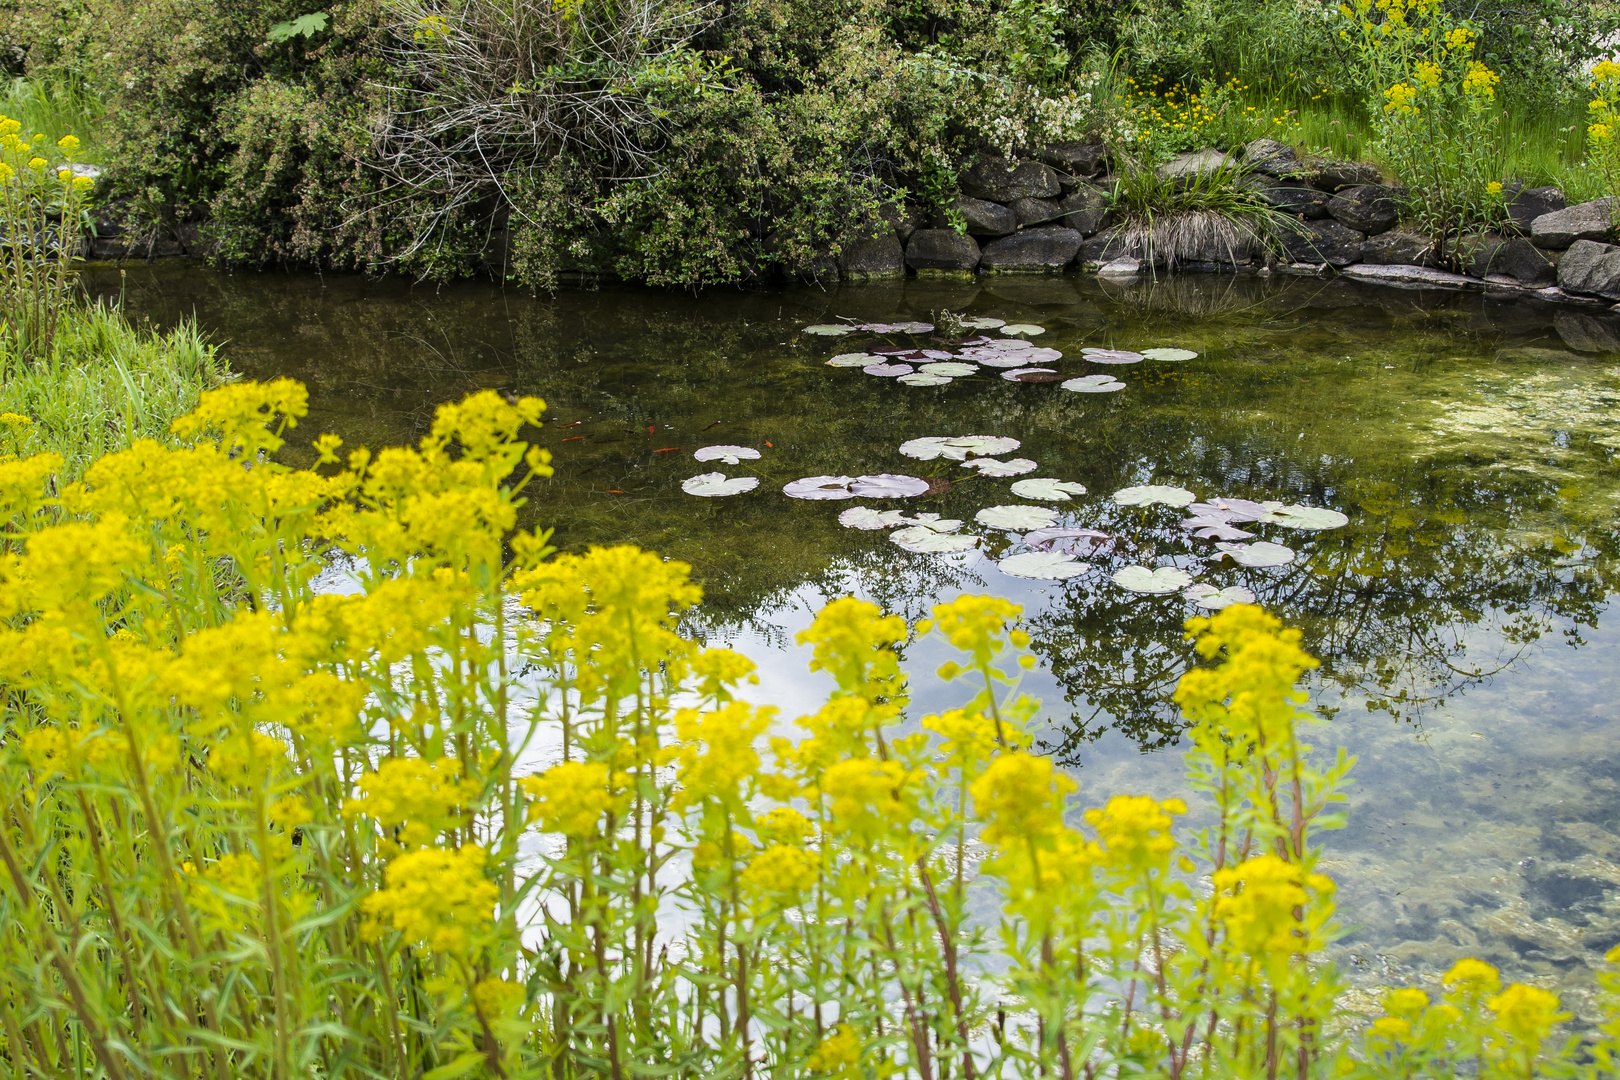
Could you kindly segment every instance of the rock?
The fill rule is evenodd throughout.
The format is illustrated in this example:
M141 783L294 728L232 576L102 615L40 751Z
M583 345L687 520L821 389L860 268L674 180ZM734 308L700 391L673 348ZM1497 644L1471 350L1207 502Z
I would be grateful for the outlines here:
M996 237L1008 235L1018 228L1018 217L1011 209L996 203L966 196L958 196L953 204L954 208L965 220L967 233L972 236L983 237ZM933 220L934 227L941 228L950 226L946 214L936 214Z
M1342 188L1379 183L1382 177L1378 169L1372 165L1360 163L1327 161L1318 163L1308 171L1308 179L1311 185L1330 192L1335 192Z
M1076 176L1096 175L1105 166L1107 157L1106 146L1102 144L1063 143L1045 146L1035 152L1034 157L1058 171Z
M1426 237L1402 230L1393 230L1368 239L1363 247L1363 262L1371 264L1432 266L1436 264L1433 242Z
M1125 255L1125 246L1117 229L1107 229L1083 241L1076 259L1082 265L1095 265L1104 264Z
M1620 353L1620 319L1612 316L1600 316L1567 311L1560 311L1554 314L1554 327L1559 336L1569 348L1582 352L1605 353Z
M898 241L904 244L916 230L925 226L927 219L919 206L909 201L885 203L880 209L879 215L893 230Z
M1104 263L1097 271L1099 276L1112 277L1136 277L1141 271L1142 265L1138 259L1122 256Z
M1340 271L1343 276L1357 280L1408 286L1455 288L1471 288L1480 286L1482 282L1466 276L1430 267L1410 265L1368 264L1364 263L1346 267Z
M1566 293L1604 297L1611 300L1620 300L1620 247L1583 239L1574 242L1560 259L1557 270L1557 286Z
M1244 147L1242 157L1244 167L1248 170L1274 177L1292 176L1299 171L1299 159L1294 149L1286 144L1267 138L1257 138Z
M207 235L201 223L187 222L176 225L175 236L184 254L188 256L206 257L212 255L217 249L217 242Z
M1459 264L1467 273L1494 283L1539 288L1553 284L1557 275L1558 253L1545 251L1534 246L1527 239L1517 236L1505 237L1493 231L1464 236L1459 242L1455 252Z
M1521 231L1528 232L1534 219L1543 215L1566 209L1567 203L1564 192L1556 186L1525 188L1522 182L1514 181L1504 186L1503 195L1506 202L1510 219Z
M1083 239L1077 230L1054 226L1042 226L1025 230L992 242L985 247L980 263L980 270L1004 272L1058 272L1076 257Z
M1107 226L1111 219L1110 199L1107 193L1095 187L1084 185L1062 199L1059 205L1064 214L1062 223L1086 236L1094 235Z
M973 238L948 229L919 229L912 234L906 247L905 260L907 265L918 270L949 270L970 271L976 268L980 260L979 246Z
M1343 267L1360 261L1363 252L1364 234L1348 228L1336 220L1327 219L1320 221L1299 223L1298 227L1283 232L1280 238L1285 253L1292 263L1327 263L1336 267Z
M1281 212L1296 215L1306 219L1319 219L1328 216L1327 203L1332 196L1318 189L1297 184L1278 183L1268 180L1245 185L1260 199Z
M1161 178L1184 181L1189 181L1202 176L1226 170L1235 170L1237 162L1234 157L1212 148L1206 148L1198 151L1185 153L1158 167L1157 173Z
M1544 214L1533 219L1530 229L1532 243L1543 249L1562 250L1579 241L1603 241L1614 237L1614 221L1616 210L1620 208L1620 201L1613 195Z
M1061 183L1055 171L1048 165L1035 161L1010 161L1004 158L983 158L963 174L960 180L961 191L970 197L1004 204L1020 198L1052 198L1061 194Z
M1609 301L1596 297L1584 296L1572 294L1556 286L1552 286L1534 291L1534 295L1546 302L1589 307L1609 307Z
M845 242L839 256L838 265L841 276L846 280L865 280L901 278L905 277L906 263L905 253L898 239L891 234L877 238L861 239Z
M1063 209L1057 200L1027 198L1013 200L1008 207L1015 215L1019 227L1058 223L1058 219L1063 215Z
M1363 184L1340 190L1326 205L1327 212L1338 221L1350 228L1371 235L1382 233L1392 228L1398 219L1399 214L1395 189L1380 184Z

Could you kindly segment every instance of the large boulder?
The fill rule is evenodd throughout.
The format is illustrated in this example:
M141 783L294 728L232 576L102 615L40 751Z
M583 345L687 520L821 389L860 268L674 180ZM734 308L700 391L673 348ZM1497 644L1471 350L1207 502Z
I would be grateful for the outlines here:
M974 239L949 229L920 229L913 233L906 247L906 264L918 270L973 270L980 262L980 248Z
M1323 161L1309 168L1306 175L1310 184L1328 192L1336 192L1342 188L1379 183L1382 178L1378 169L1370 164L1334 161Z
M1319 189L1294 183L1278 182L1270 178L1251 178L1251 183L1245 185L1253 194L1272 207L1284 213L1291 214L1307 219L1318 219L1328 216L1327 203L1333 196Z
M1284 177L1294 175L1301 170L1298 156L1291 146L1269 138L1258 138L1247 144L1243 150L1242 158L1245 169L1273 177Z
M1504 186L1503 193L1510 219L1521 231L1528 232L1533 221L1540 216L1566 209L1567 202L1563 191L1554 185L1526 188L1521 181L1514 181Z
M1613 316L1603 316L1560 310L1554 316L1554 327L1559 336L1568 347L1581 352L1604 353L1620 353L1620 320Z
M1054 272L1062 270L1078 254L1083 238L1077 230L1055 226L1042 226L1024 230L990 243L985 247L980 263L980 270L1003 272Z
M1100 143L1064 143L1045 146L1035 152L1034 157L1060 172L1075 176L1088 176L1097 174L1105 167L1107 158L1106 146Z
M1433 241L1421 235L1403 230L1393 230L1374 236L1370 236L1364 244L1362 261L1371 264L1432 266L1437 264Z
M905 253L898 239L891 234L875 238L853 240L845 243L839 255L838 266L842 279L858 281L904 278L906 267Z
M1062 216L1063 210L1058 200L1026 198L1013 200L1008 207L1015 215L1019 227L1059 223L1058 219Z
M1511 277L1521 285L1540 287L1555 284L1557 272L1557 254L1541 250L1522 237L1505 237L1495 233L1483 233L1464 237L1458 244L1457 254L1461 265L1471 275L1482 278L1492 274Z
M1064 215L1062 224L1079 232L1085 237L1096 234L1109 224L1111 218L1110 199L1107 193L1088 184L1063 197L1059 205Z
M1612 300L1620 300L1620 247L1582 239L1572 243L1558 263L1557 282L1559 288L1571 294L1597 296Z
M1057 174L1049 165L1036 161L1011 161L1004 158L993 157L982 159L960 177L960 188L968 197L1004 204L1020 198L1053 198L1061 195L1061 183Z
M1184 153L1157 168L1160 178L1187 182L1212 173L1234 170L1237 163L1235 157L1209 147L1199 151Z
M967 233L972 236L993 238L1010 234L1018 228L1018 219L1014 211L1000 204L967 196L957 196L952 207L965 220ZM950 223L946 214L938 214L932 224L937 228L948 227Z
M1538 216L1532 221L1530 229L1532 243L1541 248L1556 250L1568 248L1578 241L1603 241L1613 238L1616 211L1620 208L1620 201L1613 195Z
M1327 213L1346 227L1372 236L1392 229L1398 219L1399 213L1396 190L1390 187L1378 184L1363 184L1341 190L1326 203Z
M1284 252L1290 261L1298 263L1327 263L1339 268L1361 261L1365 236L1333 219L1324 220L1303 222L1282 232L1280 238Z
M890 225L898 241L903 245L917 229L925 227L927 223L927 217L919 206L909 201L885 203L879 212L881 218Z

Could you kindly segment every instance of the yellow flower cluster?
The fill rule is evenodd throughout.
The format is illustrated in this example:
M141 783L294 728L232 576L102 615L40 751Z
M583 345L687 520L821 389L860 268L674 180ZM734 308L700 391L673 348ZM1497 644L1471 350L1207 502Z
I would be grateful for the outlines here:
M467 956L494 921L494 908L499 896L498 886L485 877L486 854L480 846L465 845L456 850L430 848L401 854L386 866L383 888L365 898L362 905L368 935L376 939L393 930L407 942L444 955Z
M577 838L588 838L596 834L605 816L620 816L627 810L629 799L623 788L624 776L615 777L606 763L573 761L559 764L537 776L525 778L521 784L531 798L527 819L532 822L538 821L543 830Z
M1173 798L1159 802L1147 796L1120 796L1112 796L1102 809L1087 810L1084 820L1096 830L1105 863L1123 876L1136 877L1164 872L1176 845L1172 832L1173 817L1187 814L1187 807L1181 799Z
M1384 93L1386 99L1385 112L1406 115L1417 115L1420 110L1414 103L1417 97L1417 89L1406 82L1400 82L1388 88Z
M350 817L370 817L381 826L400 848L419 848L434 843L442 832L459 827L482 794L478 782L464 777L461 763L453 759L427 760L411 757L385 759L374 772L359 779L360 796L347 801L343 810Z
M1313 946L1301 917L1311 899L1306 886L1318 893L1332 893L1334 884L1323 875L1306 875L1301 867L1269 853L1215 872L1212 879L1217 893L1214 914L1226 931L1229 941L1239 950L1262 964L1286 963L1292 956L1306 954Z
M1494 98L1495 89L1500 80L1498 75L1485 65L1477 61L1472 61L1462 83L1462 88L1465 93L1483 98Z

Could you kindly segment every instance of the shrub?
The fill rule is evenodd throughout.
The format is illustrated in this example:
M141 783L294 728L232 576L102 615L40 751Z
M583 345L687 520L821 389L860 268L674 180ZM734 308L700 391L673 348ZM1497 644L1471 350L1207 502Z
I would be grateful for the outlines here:
M190 445L139 443L94 462L81 483L50 495L51 455L0 461L4 556L0 564L0 791L0 1021L9 1071L104 1076L900 1076L1406 1076L1409 1062L1478 1060L1482 1076L1520 1075L1571 1059L1549 1041L1558 1001L1471 960L1451 972L1444 1003L1401 989L1365 1039L1344 1036L1334 1017L1338 979L1320 953L1335 931L1332 883L1318 872L1317 831L1339 825L1348 757L1319 763L1305 743L1298 679L1316 664L1272 617L1243 605L1187 624L1203 660L1176 691L1189 725L1188 776L1207 827L1187 835L1183 801L1118 794L1073 820L1070 781L1030 748L1036 704L1016 691L1028 641L1010 601L963 595L915 627L851 597L828 604L801 638L836 689L793 729L738 697L754 666L743 656L681 638L677 618L700 598L684 566L627 546L556 556L543 532L510 532L523 496L549 473L548 456L518 439L545 406L484 392L441 409L419 447L348 454L331 435L315 440L325 472L279 468L270 457L306 409L303 387L282 380L213 390L174 428ZM964 686L961 706L906 724L902 645L930 634L957 654L937 675ZM356 590L332 595L314 586L331 559L344 560ZM994 930L969 916L986 890L1001 901Z
M0 113L0 237L4 237L4 249L0 256L0 348L14 352L27 362L50 354L62 310L71 300L73 262L78 256L79 234L92 180L72 171L81 141L70 133L52 143L44 133L26 134L20 121Z

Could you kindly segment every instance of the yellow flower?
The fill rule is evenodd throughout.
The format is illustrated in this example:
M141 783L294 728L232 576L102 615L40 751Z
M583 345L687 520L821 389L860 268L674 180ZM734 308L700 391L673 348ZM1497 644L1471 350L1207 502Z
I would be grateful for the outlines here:
M986 822L982 837L984 841L1004 848L1049 836L1062 828L1065 797L1077 789L1075 782L1067 776L1054 770L1051 759L1028 753L1011 753L997 756L971 787L977 815Z
M844 1077L859 1075L858 1067L863 1050L862 1041L848 1024L843 1024L821 1041L805 1063L812 1073Z
M70 154L80 150L81 143L78 137L72 134L68 134L59 139L56 145L65 152Z
M1493 99L1496 85L1500 82L1498 75L1481 63L1475 61L1470 64L1470 70L1464 78L1462 86L1465 93Z
M367 935L375 940L389 930L399 931L407 942L440 954L467 955L476 945L480 933L492 925L499 888L484 877L485 851L476 845L465 845L455 851L433 848L405 853L389 863L384 872L384 888L365 898L362 904Z
M32 426L33 420L25 415L8 411L0 412L0 430Z
M1600 99L1589 101L1589 111L1598 112L1608 109L1609 104L1606 100Z
M1486 184L1486 193L1493 197L1500 195L1503 189L1503 185L1499 182L1494 181Z
M392 833L400 845L407 848L428 846L443 831L459 827L476 804L480 793L480 784L464 778L461 763L453 758L430 760L412 757L384 759L375 772L359 780L360 797L348 800L344 806L345 815L352 817L369 816Z
M1094 827L1104 852L1106 865L1133 876L1165 868L1176 841L1171 835L1172 815L1184 815L1188 809L1182 800L1173 798L1160 803L1147 796L1114 796L1100 809L1087 810L1085 821Z
M1422 990L1412 987L1395 988L1387 992L1384 1003L1386 1011L1393 1015L1406 1016L1417 1014L1427 1007L1429 1003L1428 995Z
M1416 88L1403 82L1392 86L1383 93L1386 98L1385 111L1407 115L1416 114L1418 110L1413 104L1417 95Z
M1318 893L1332 891L1332 881L1320 875L1312 875L1308 882L1300 867L1269 853L1216 872L1213 876L1216 892L1215 917L1222 922L1234 947L1260 961L1279 962L1309 950L1311 945L1299 914L1310 902L1307 884Z
M1438 87L1444 70L1437 64L1425 61L1418 64L1414 73L1415 80L1421 85L1431 88Z
M769 728L776 711L773 707L756 708L745 702L733 702L716 711L680 710L675 717L677 744L664 754L665 760L676 762L679 787L673 803L678 807L694 805L705 799L716 799L732 805L749 795L742 787L759 771L761 761L754 745L759 736Z
M1597 123L1589 126L1588 131L1588 135L1591 140L1595 142L1608 142L1613 136L1613 129L1609 124Z
M48 163L43 157L34 157L28 163L28 167L37 171L43 170L47 167Z
M1489 999L1485 1005L1496 1014L1495 1023L1498 1029L1526 1047L1537 1047L1555 1025L1569 1019L1571 1014L1557 1012L1560 1002L1556 995L1546 990L1515 982L1501 993Z
M1499 986L1499 973L1494 966L1474 958L1466 958L1457 962L1442 978L1442 983L1448 990L1465 995L1474 995L1496 991Z
M743 884L762 893L783 894L795 894L811 888L819 877L820 865L817 855L802 848L780 844L772 844L751 861L740 877Z
M543 830L575 837L585 837L594 835L604 814L623 814L629 804L618 784L610 785L610 769L605 763L573 761L560 764L537 776L524 778L520 783L534 800L528 811L530 822L539 821Z
M1412 1028L1409 1021L1401 1017L1386 1016L1375 1019L1368 1031L1369 1038L1379 1042L1394 1042L1404 1040L1410 1037Z
M909 788L917 778L898 762L856 758L836 763L827 769L821 780L820 791L829 801L835 829L842 833L854 834L871 841L895 834L896 830L910 822L916 810L909 799Z

